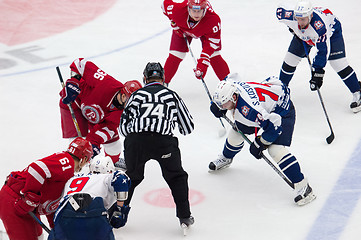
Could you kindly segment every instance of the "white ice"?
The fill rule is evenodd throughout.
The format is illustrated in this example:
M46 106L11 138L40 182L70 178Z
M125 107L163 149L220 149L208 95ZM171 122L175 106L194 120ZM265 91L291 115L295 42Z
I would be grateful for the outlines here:
M189 173L189 189L200 192L205 197L201 203L190 206L196 221L188 233L187 239L229 239L328 240L333 239L352 240L360 238L361 204L361 156L360 127L361 113L353 114L349 107L352 97L348 90L330 66L326 66L326 73L321 91L336 139L329 146L325 140L330 133L317 93L309 91L310 70L306 59L301 62L290 85L297 114L297 118L291 151L297 158L317 197L311 204L301 207L293 203L294 192L264 161L254 159L248 151L248 144L235 158L231 167L216 173L208 173L208 165L222 150L225 137L219 138L220 122L209 112L209 100L203 85L193 75L194 60L188 54L170 85L183 98L194 118L196 131L185 137L176 132L179 137L184 169ZM69 141L61 139L60 118L58 106L60 85L55 69L59 64L65 77L69 74L69 65L75 58L84 57L94 61L97 65L122 82L133 79L141 80L143 68L149 60L164 63L167 58L171 32L169 22L160 9L161 1L126 1L120 0L110 9L92 21L71 30L31 42L13 46L0 45L1 58L16 61L16 66L0 70L0 101L1 107L0 130L1 136L0 149L1 159L0 178L2 182L12 170L21 170L33 161L65 149ZM222 55L229 65L232 72L239 72L246 81L261 81L272 75L278 76L282 62L292 36L284 25L277 21L275 10L280 2L263 0L242 1L236 0L211 0L213 7L222 18ZM143 201L148 192L167 187L156 161L147 163L145 179L135 192L127 225L123 228L115 230L116 239L138 239L184 239L174 208L160 208ZM314 5L329 7L341 20L349 63L361 77L361 41L360 2L356 0L341 1L331 0L317 0ZM41 47L34 54L49 60L41 63L30 63L10 55L9 51L31 46ZM218 81L213 70L209 69L205 81L212 93ZM195 56L199 55L201 49L199 40L194 40L192 46ZM158 197L168 198L167 193ZM0 229L5 230L1 223Z

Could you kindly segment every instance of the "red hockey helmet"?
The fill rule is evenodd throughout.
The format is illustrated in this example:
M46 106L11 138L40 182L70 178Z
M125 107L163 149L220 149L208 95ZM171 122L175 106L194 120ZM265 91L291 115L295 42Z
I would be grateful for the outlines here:
M137 90L141 88L142 88L142 86L140 82L136 80L130 80L132 81L128 81L124 83L124 87L122 91L122 93L126 94L127 98L129 98L132 93Z
M207 5L207 0L188 0L188 7L191 9L199 10L201 9L205 9Z
M90 159L93 155L93 151L91 143L87 140L80 137L77 137L71 142L67 150L67 151L75 156L80 159L87 157L87 161L91 160Z

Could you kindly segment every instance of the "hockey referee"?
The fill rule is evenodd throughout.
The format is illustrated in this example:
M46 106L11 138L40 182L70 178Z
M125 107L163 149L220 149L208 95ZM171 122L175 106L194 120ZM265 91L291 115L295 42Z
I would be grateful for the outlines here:
M124 146L124 152L125 162L127 166L127 174L131 180L131 185L125 205L129 205L135 188L141 183L144 178L145 163L151 159L155 159L160 165L163 177L167 183L171 190L174 201L176 205L176 216L179 218L181 226L189 226L194 223L194 219L191 215L188 197L188 174L182 167L180 150L178 146L178 139L172 133L177 122L179 131L183 135L189 134L194 130L194 125L192 117L182 99L173 91L164 86L164 70L160 63L153 62L149 62L144 69L143 75L144 87L134 92L129 99L121 118L120 129L121 134L125 137Z

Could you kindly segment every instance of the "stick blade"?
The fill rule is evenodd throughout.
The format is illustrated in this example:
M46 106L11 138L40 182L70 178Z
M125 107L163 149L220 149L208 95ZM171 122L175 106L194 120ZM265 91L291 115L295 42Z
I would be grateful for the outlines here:
M333 131L330 136L326 138L326 142L329 144L331 144L335 137Z

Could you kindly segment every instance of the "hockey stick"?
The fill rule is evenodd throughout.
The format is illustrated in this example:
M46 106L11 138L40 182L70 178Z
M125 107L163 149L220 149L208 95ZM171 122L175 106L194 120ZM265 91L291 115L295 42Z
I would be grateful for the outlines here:
M38 222L41 227L42 227L49 235L51 230L36 216L33 212L32 212L29 212L29 215L37 222Z
M186 36L184 36L184 38L187 44L187 46L194 61L197 66L197 61L193 54L193 53L188 40ZM208 88L202 76L201 79L203 85L210 100L212 103L212 98ZM226 133L226 129L222 120L219 118L221 124L223 128L219 133L220 138L221 137L225 135Z
M295 188L294 185L274 164L261 152L261 156L272 169L287 183L290 187L294 189ZM229 119L226 115L221 116L231 125L234 130L241 134L244 139L250 144L252 144L252 143L246 135L237 128L236 124Z
M316 87L317 91L321 104L323 110L329 127L331 132L331 134L326 138L326 142L329 144L331 144L335 137L330 121L324 104L319 87L317 85ZM305 52L308 62L311 72L311 77L312 75L312 65L307 49L304 41L302 41L304 48Z
M78 137L82 137L82 135L77 121L75 117L75 115L73 109L71 105L71 103L67 104L67 105L70 111L72 119L78 135ZM59 66L56 67L56 68L59 78L59 79L61 83L63 88L65 87L65 86Z

